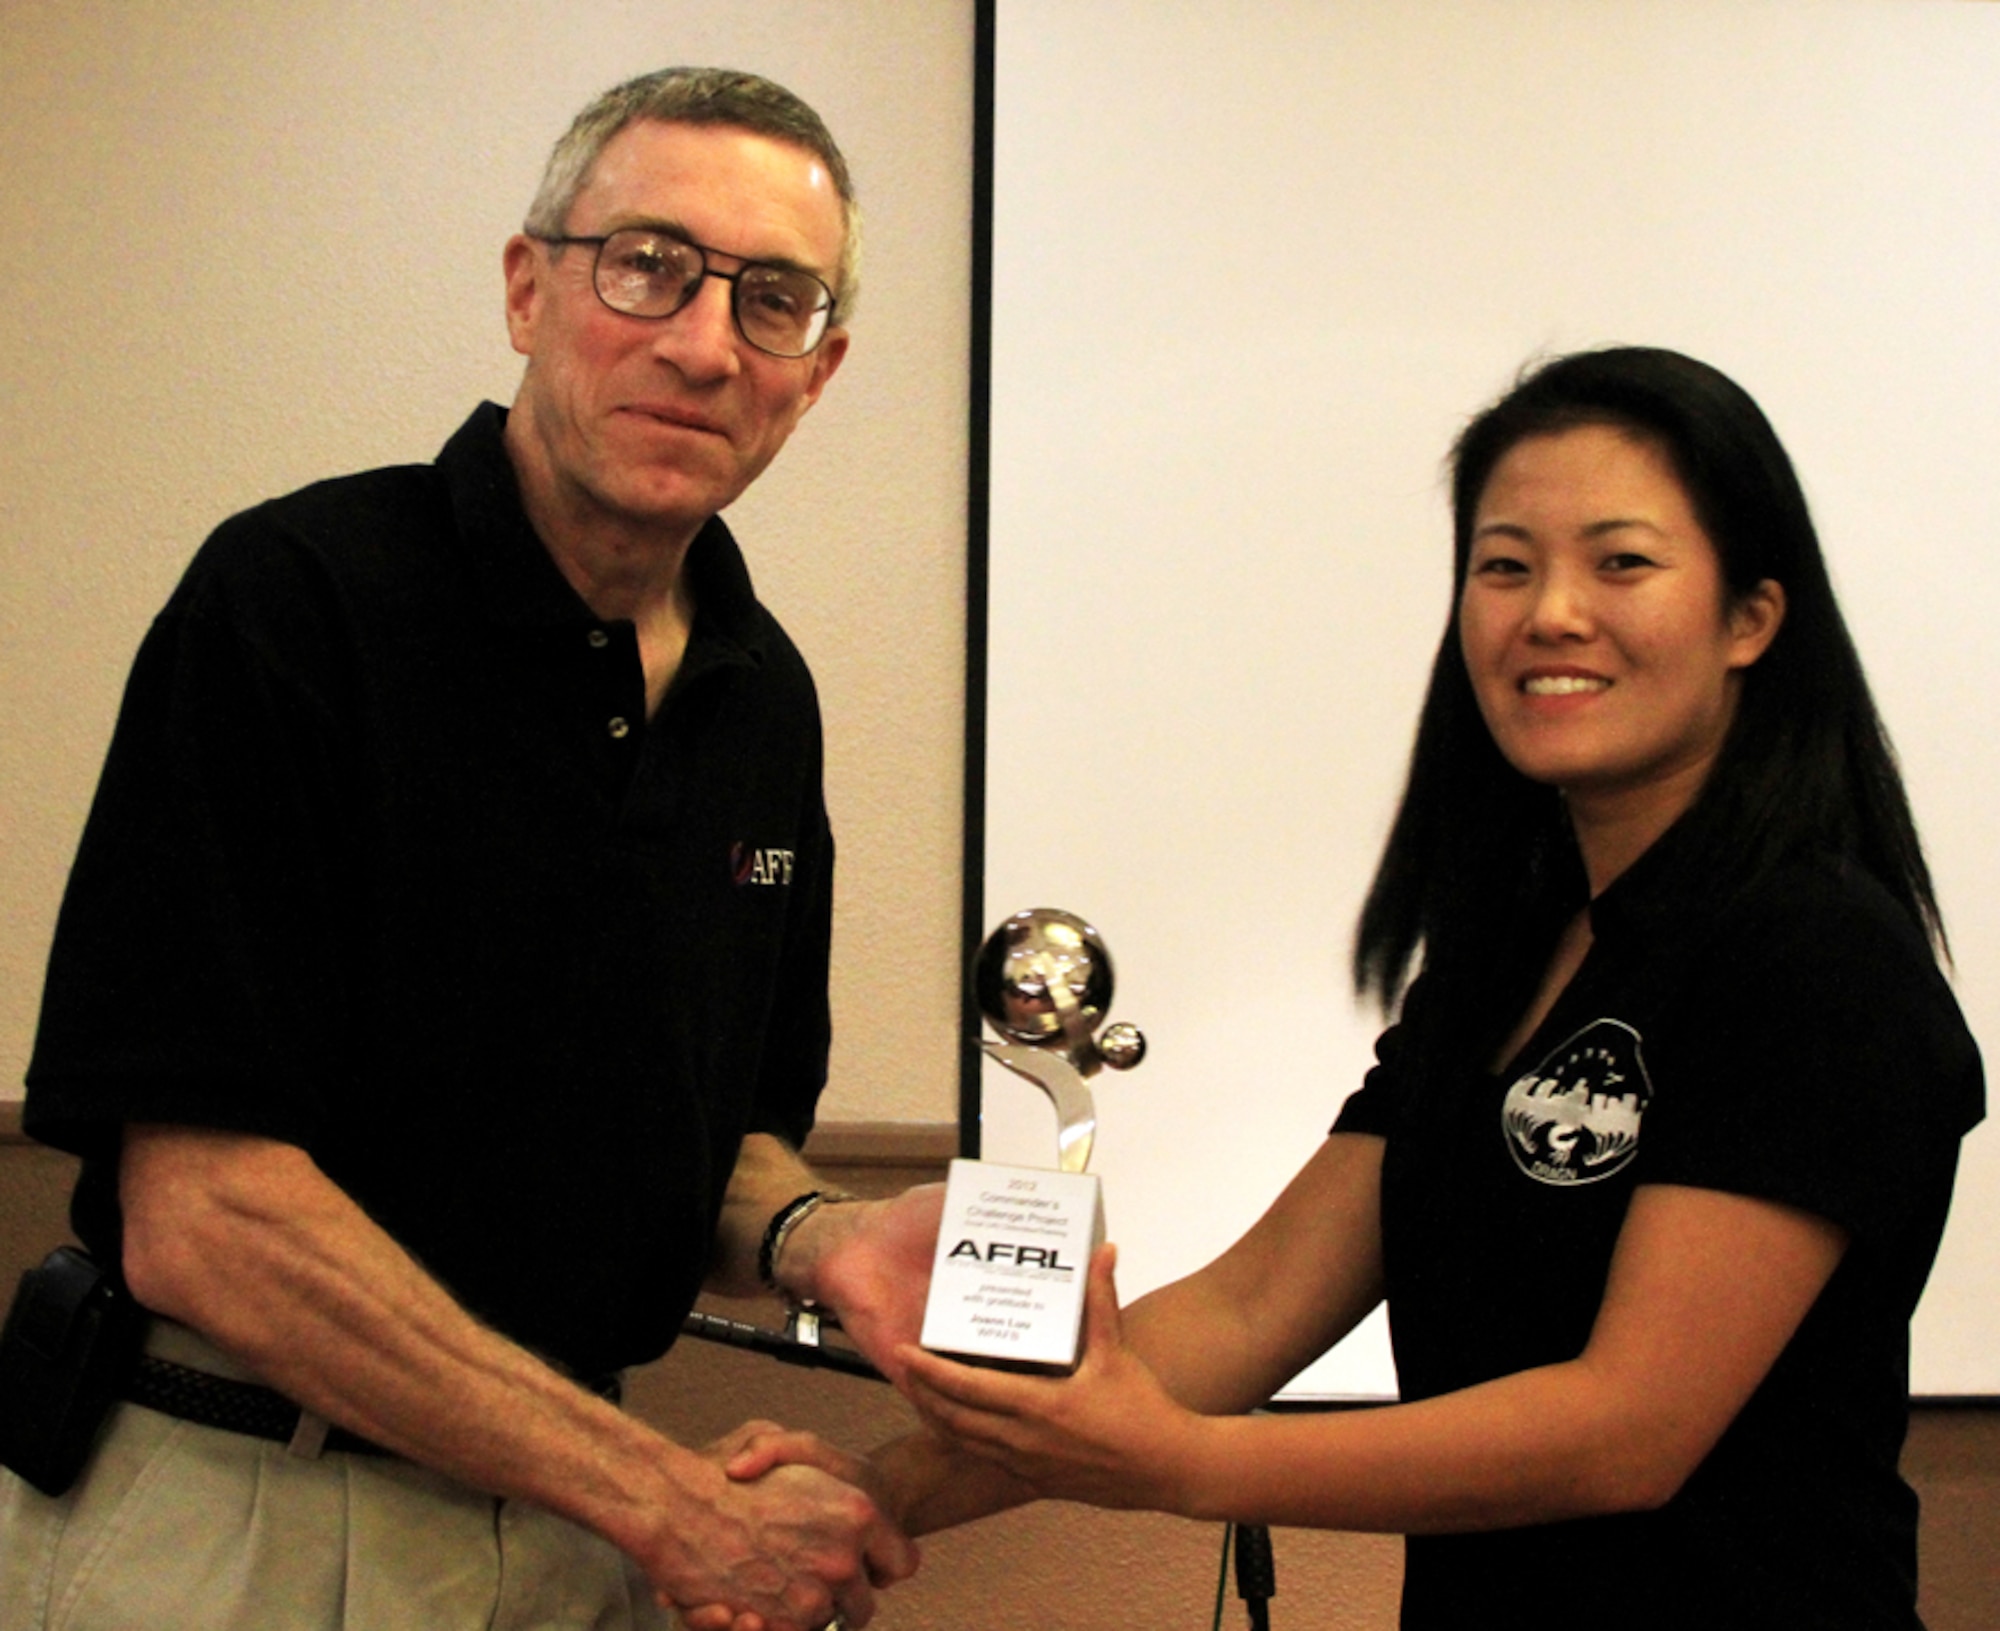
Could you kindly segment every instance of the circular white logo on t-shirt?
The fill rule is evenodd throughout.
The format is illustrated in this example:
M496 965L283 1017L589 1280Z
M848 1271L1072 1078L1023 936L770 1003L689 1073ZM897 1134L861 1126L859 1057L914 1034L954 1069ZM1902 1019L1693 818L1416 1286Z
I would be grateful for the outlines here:
M1503 1105L1503 1127L1508 1147L1521 1171L1543 1183L1565 1185L1597 1182L1623 1169L1637 1153L1641 1122L1653 1092L1641 1056L1641 1036L1619 1020L1599 1019L1572 1036L1509 1087Z

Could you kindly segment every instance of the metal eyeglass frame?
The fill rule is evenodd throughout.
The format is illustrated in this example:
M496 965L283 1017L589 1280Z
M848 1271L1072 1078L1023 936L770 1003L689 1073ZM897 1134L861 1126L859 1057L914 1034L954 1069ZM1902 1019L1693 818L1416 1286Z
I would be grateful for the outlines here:
M625 227L603 235L556 235L528 232L525 236L553 247L586 246L593 249L592 288L605 309L642 321L664 321L687 309L704 281L712 277L730 284L730 307L733 324L744 341L763 354L791 361L814 354L834 325L838 300L830 285L817 275L799 267L746 259L736 271L724 271L712 265L709 257L720 255L740 258L674 233L655 228ZM663 313L641 313L615 305L605 296L600 277L604 245L628 233L668 238L695 251L700 260L700 274L686 285L679 303ZM818 333L804 350L793 352L777 351L754 338L746 327L739 304L742 276L758 269L780 271L811 280L825 293L825 303L812 314L823 317Z

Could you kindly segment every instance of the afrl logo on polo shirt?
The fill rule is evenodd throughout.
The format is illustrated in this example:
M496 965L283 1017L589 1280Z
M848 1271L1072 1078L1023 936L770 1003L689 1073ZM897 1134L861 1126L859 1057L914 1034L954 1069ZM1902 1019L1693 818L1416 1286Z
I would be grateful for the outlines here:
M1537 1067L1517 1079L1507 1091L1501 1112L1507 1145L1520 1169L1539 1182L1560 1185L1591 1183L1611 1176L1629 1163L1637 1152L1642 1118L1653 1094L1642 1059L1640 1036L1632 1027L1616 1020L1599 1019L1559 1046Z
M793 850L781 848L757 848L738 842L733 844L730 853L731 878L736 885L787 886L791 883L795 856Z

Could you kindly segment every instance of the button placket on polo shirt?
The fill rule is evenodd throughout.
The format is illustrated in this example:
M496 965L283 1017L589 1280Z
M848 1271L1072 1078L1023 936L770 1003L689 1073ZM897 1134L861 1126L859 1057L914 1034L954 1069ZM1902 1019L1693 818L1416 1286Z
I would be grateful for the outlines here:
M621 641L606 627L594 625L585 629L584 638L593 662L593 694L597 699L599 728L622 778L629 780L634 764L634 753L642 737L639 728L643 723L643 677L637 673L636 636ZM620 663L630 662L631 669L621 669Z

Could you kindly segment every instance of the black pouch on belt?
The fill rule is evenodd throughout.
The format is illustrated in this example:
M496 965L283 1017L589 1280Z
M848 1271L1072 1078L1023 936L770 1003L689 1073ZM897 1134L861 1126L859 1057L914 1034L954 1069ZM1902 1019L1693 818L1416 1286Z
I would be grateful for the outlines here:
M89 1456L109 1408L118 1397L138 1356L145 1316L119 1281L80 1249L64 1245L48 1255L40 1265L24 1274L0 1339L0 1461L45 1494L60 1495L73 1483Z

